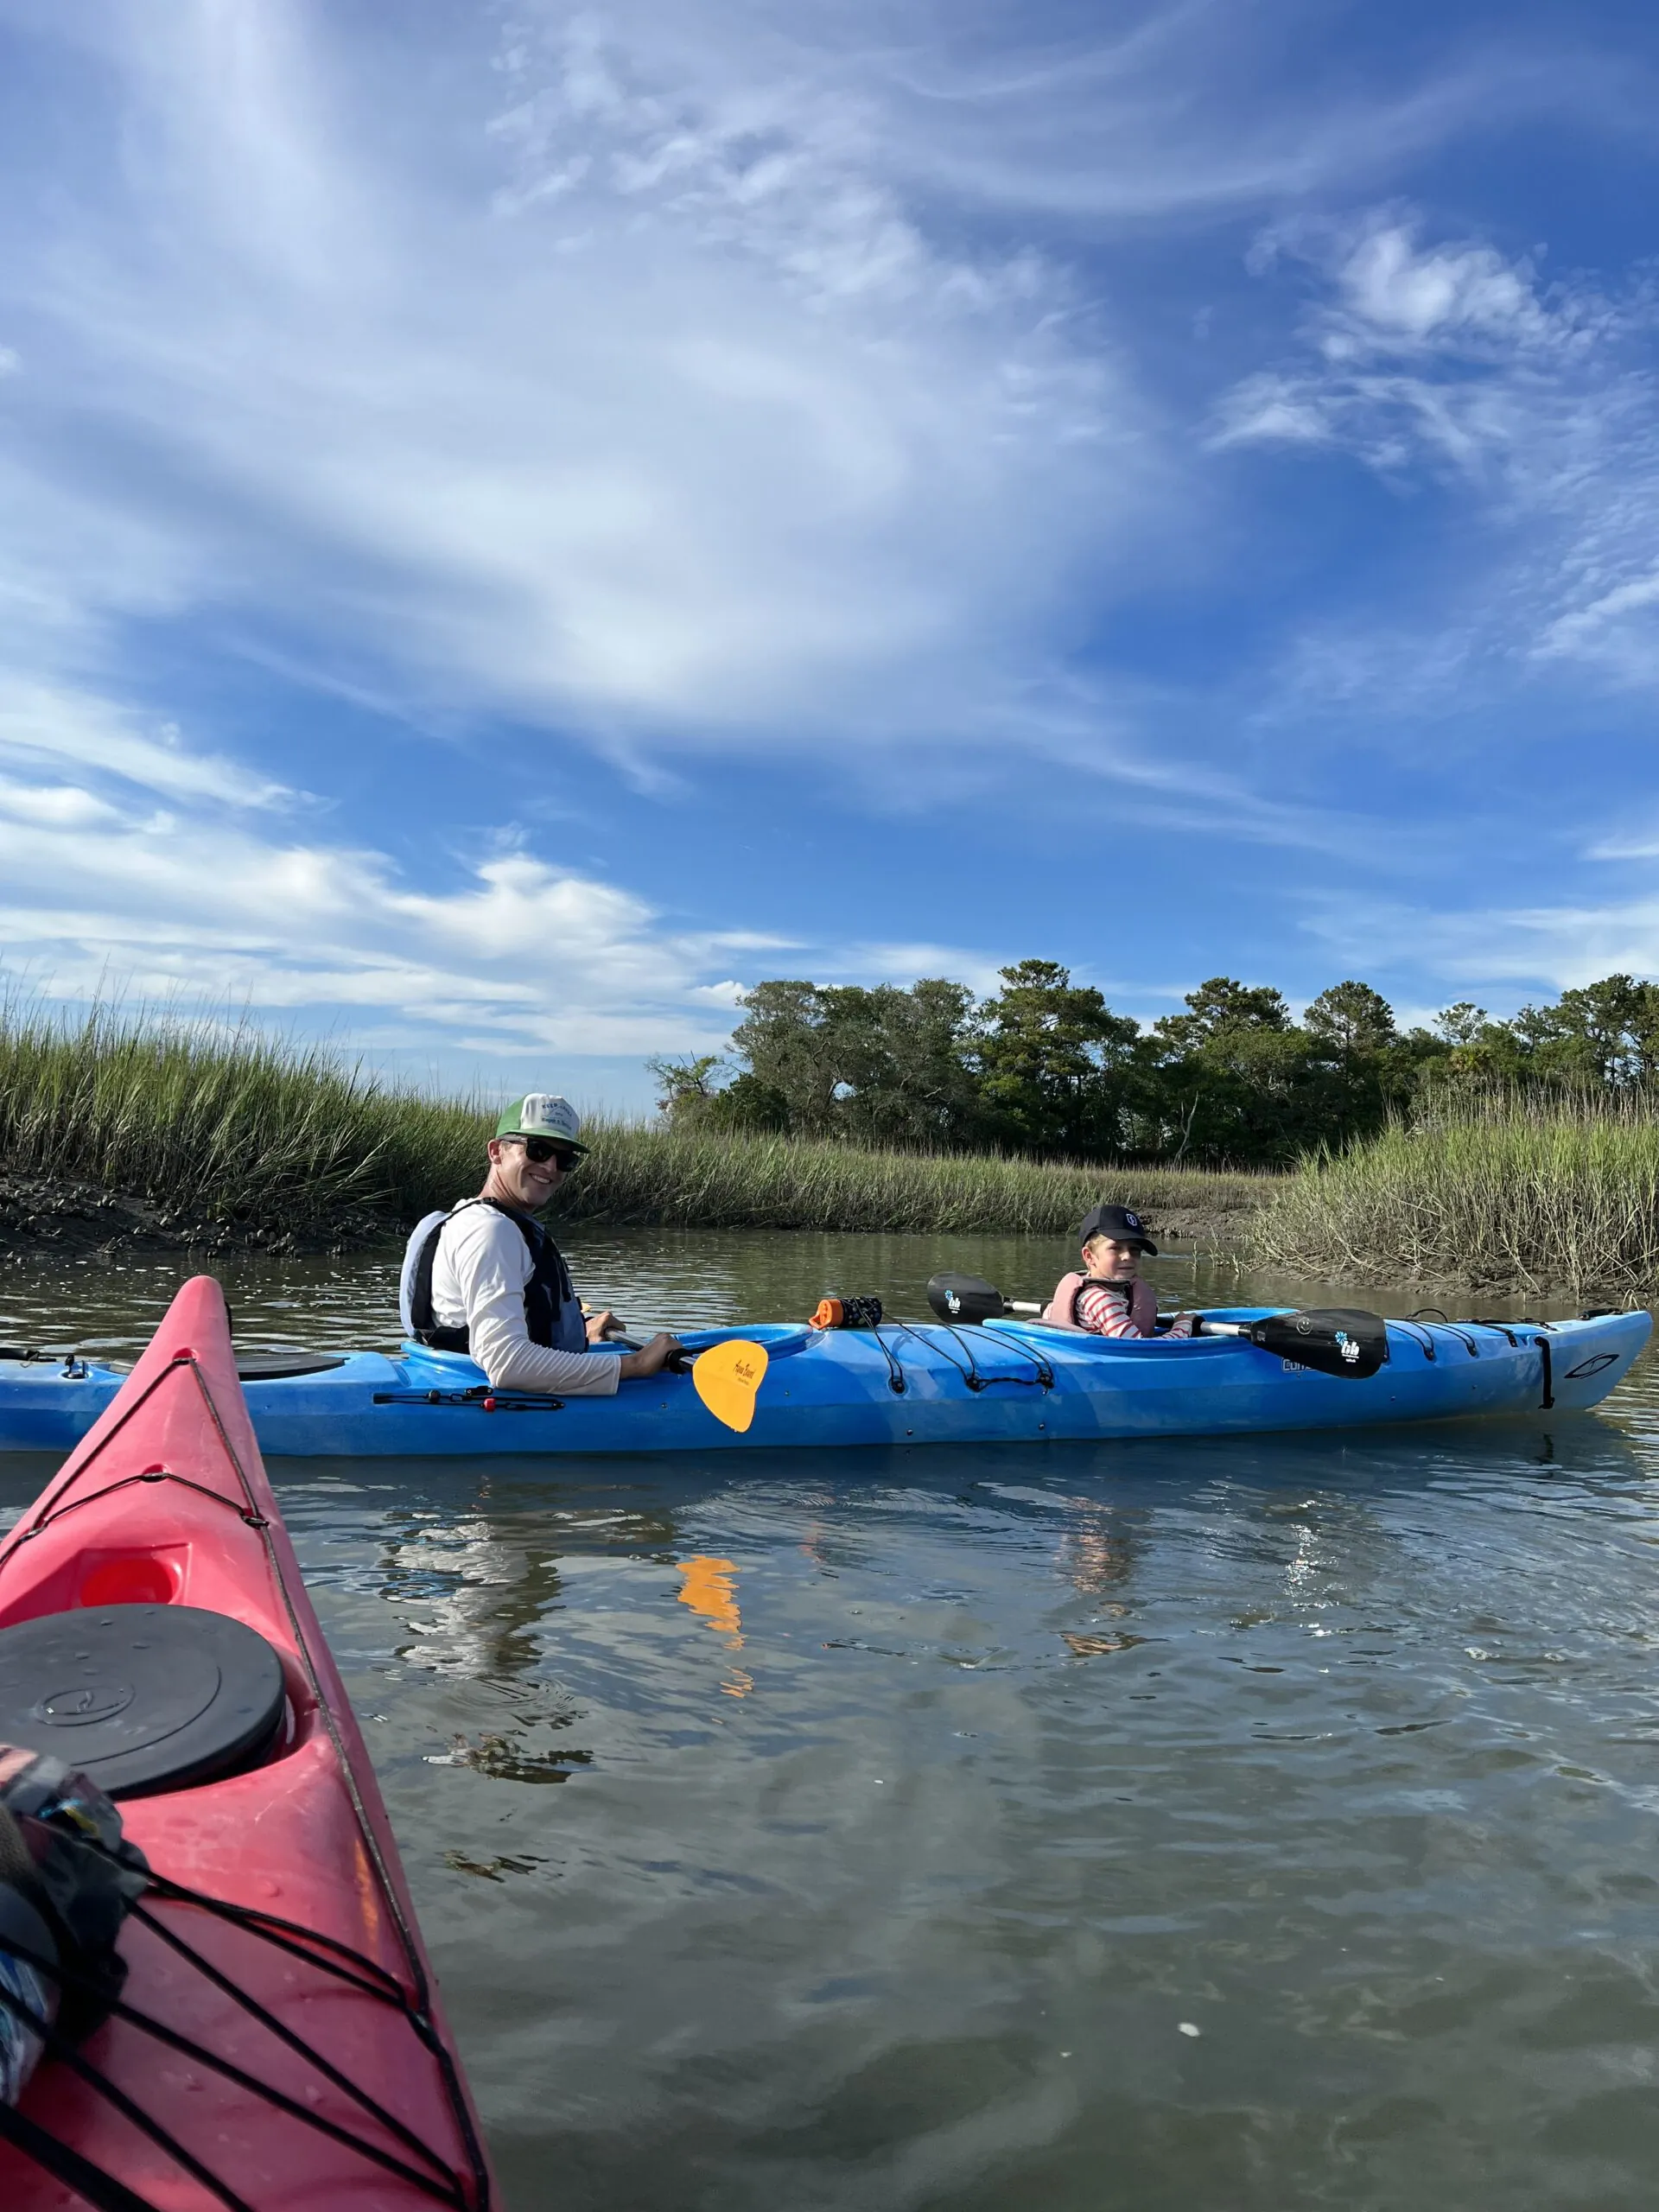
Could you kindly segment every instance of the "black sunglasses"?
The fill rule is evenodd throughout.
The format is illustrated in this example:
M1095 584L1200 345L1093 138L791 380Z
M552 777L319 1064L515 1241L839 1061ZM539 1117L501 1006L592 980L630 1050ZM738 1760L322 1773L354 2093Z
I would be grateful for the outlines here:
M575 1166L580 1157L576 1153L565 1149L549 1139L537 1136L518 1139L524 1145L527 1160L534 1164L544 1164L552 1160L563 1173L569 1173Z

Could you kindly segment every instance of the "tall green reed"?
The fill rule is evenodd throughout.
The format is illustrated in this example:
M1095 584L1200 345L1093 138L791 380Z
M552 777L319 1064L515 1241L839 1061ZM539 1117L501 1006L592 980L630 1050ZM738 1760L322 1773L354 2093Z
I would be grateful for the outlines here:
M1374 1140L1339 1154L1311 1160L1283 1183L1256 1221L1254 1242L1262 1256L1288 1267L1375 1279L1408 1279L1630 1294L1659 1281L1659 1103L1644 1096L1500 1091L1436 1101L1411 1124L1395 1122Z
M141 1198L183 1217L285 1229L313 1236L354 1210L402 1210L453 1181L481 1146L482 1116L474 1107L406 1096L381 1086L324 1048L270 1037L249 1026L96 1007L74 1026L14 1005L0 1010L0 1166L10 1173L79 1179Z
M0 1005L0 1170L79 1180L143 1199L182 1221L283 1230L314 1241L377 1218L389 1230L478 1186L496 1103L432 1098L381 1083L327 1047L264 1033L251 1024L101 1006L71 1025L24 1004ZM1039 1163L1001 1157L898 1154L770 1135L692 1134L602 1117L588 1125L593 1149L557 1202L563 1217L596 1223L856 1230L1063 1230L1100 1198L1140 1205L1155 1222L1185 1216L1204 1224L1253 1208L1268 1185L1264 1177Z
M1103 1199L1136 1205L1154 1221L1205 1225L1259 1204L1268 1178L1036 1161L997 1156L896 1153L763 1134L717 1135L606 1122L593 1129L594 1149L560 1197L558 1211L567 1217L601 1222L861 1231L988 1231L1055 1234L1073 1227L1093 1203Z

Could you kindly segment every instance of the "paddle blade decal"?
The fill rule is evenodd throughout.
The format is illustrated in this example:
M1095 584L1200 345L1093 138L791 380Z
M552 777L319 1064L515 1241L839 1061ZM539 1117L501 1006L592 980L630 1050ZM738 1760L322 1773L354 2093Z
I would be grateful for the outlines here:
M1008 1310L1000 1291L982 1279L948 1271L934 1274L928 1282L926 1294L931 1308L938 1319L949 1325L978 1325L989 1319L1002 1317Z
M1272 1316L1249 1325L1246 1332L1251 1343L1295 1364L1343 1379L1364 1379L1375 1375L1390 1357L1385 1321L1376 1314L1357 1309L1321 1309Z
M747 1433L753 1421L756 1395L767 1370L768 1355L764 1346L751 1340L731 1339L706 1350L696 1357L691 1370L694 1385L701 1401L715 1418L736 1433Z

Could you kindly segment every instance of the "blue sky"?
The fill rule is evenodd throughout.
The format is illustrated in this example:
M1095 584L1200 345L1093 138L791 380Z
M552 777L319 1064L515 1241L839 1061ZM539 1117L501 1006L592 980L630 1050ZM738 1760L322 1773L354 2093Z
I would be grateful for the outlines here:
M769 975L873 982L944 972L988 988L1004 961L1056 958L1145 1020L1216 971L1309 995L1357 974L1415 1019L1460 997L1503 1011L1618 969L1659 974L1659 16L1626 5L1023 4L957 0L632 0L613 6L0 0L0 962L27 988L250 1008L406 1074L642 1105L645 1054L719 1048L740 987Z

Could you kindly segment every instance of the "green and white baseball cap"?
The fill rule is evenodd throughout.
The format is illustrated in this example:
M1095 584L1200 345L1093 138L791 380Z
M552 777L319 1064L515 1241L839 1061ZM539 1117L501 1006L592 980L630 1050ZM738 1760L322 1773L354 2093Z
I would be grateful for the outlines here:
M579 1154L588 1149L581 1140L582 1119L569 1101L560 1095L531 1093L509 1105L499 1116L495 1133L498 1138L514 1136L538 1136L553 1141Z

